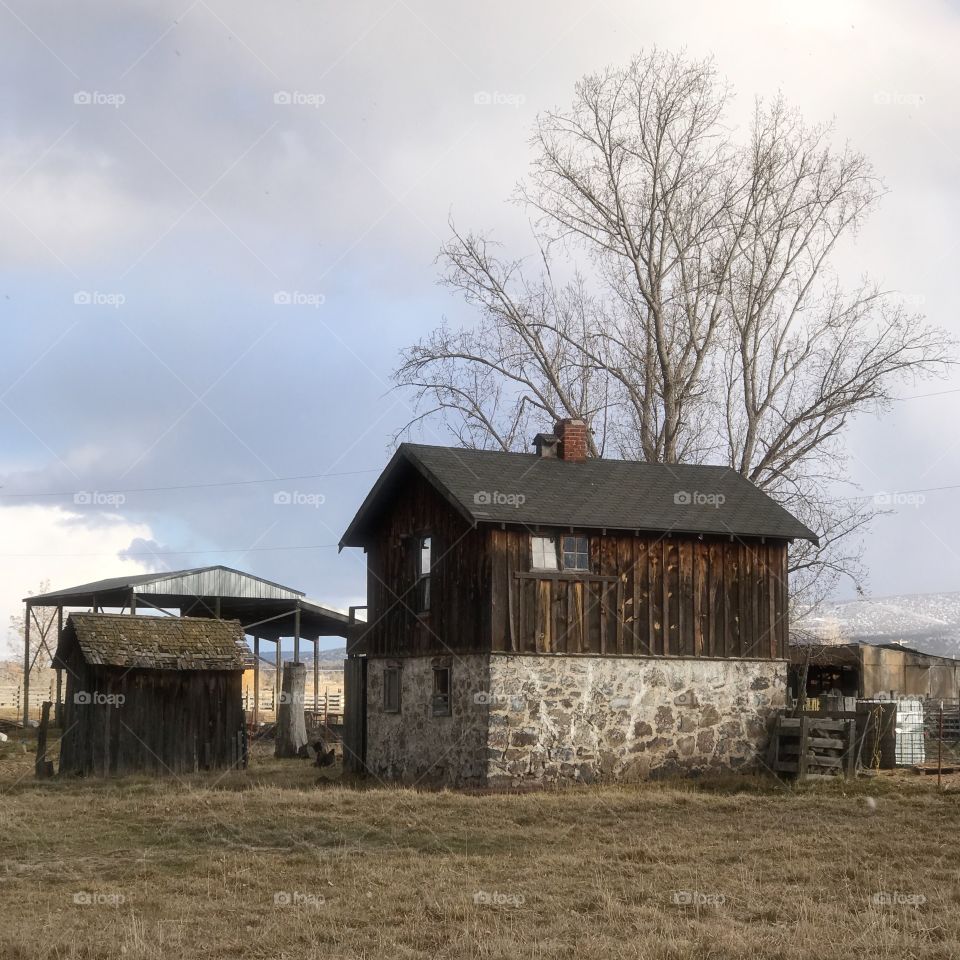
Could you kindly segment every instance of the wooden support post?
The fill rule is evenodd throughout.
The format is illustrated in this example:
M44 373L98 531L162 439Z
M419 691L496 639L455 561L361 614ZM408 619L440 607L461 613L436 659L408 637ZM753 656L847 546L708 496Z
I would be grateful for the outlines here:
M56 727L62 730L63 726L63 716L62 667L56 666L56 698L54 710L54 722ZM58 606L57 623L57 650L59 648L63 632L63 606Z
M800 726L799 749L797 772L797 777L799 783L806 779L808 766L809 732L809 726L810 720L809 716L805 715L801 719Z
M29 692L31 663L30 658L30 634L31 606L28 601L25 605L24 634L24 655L23 692L22 712L23 726L27 728L29 721Z
M855 778L857 773L857 724L856 720L850 720L846 721L847 739L846 776L849 778Z
M279 704L282 676L281 643L281 639L278 635L276 642L275 665L274 698L274 717L276 721Z
M215 615L216 619L221 619L221 599L218 595L215 599L214 610Z
M253 721L254 729L258 729L259 717L260 676L260 655L259 636L254 635L254 692Z
M137 607L137 601L135 593L131 588L129 602L129 611L131 616L136 615Z
M294 614L294 653L293 658L294 662L300 662L300 630L301 614L298 602Z
M313 642L313 669L314 699L313 707L314 713L317 714L319 703L319 637L316 637Z

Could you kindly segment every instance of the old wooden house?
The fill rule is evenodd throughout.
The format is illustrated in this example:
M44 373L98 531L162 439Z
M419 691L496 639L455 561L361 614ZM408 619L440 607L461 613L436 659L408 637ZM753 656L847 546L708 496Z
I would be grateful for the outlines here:
M816 539L809 529L737 473L723 467L650 464L588 458L585 424L568 420L535 440L536 452L527 455L403 443L368 494L340 545L365 548L368 572L368 622L349 642L346 687L356 708L347 743L357 765L378 776L414 780L431 777L452 783L491 783L529 778L619 779L675 771L747 765L764 743L770 713L785 702L787 683L787 546L795 538Z
M241 688L246 648L239 622L211 619L88 613L72 613L68 619L56 651L55 664L65 671L64 732L61 745L60 774L107 776L138 772L173 774L238 766L245 763L244 717Z

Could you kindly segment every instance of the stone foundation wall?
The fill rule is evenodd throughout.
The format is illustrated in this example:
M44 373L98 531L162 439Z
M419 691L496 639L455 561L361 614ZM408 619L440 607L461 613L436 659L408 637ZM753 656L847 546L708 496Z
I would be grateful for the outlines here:
M443 783L451 785L483 784L486 775L487 713L477 692L487 690L489 661L487 654L454 657L413 657L394 660L371 657L368 666L367 691L367 769L374 777L408 783ZM451 665L451 716L432 716L433 666ZM401 713L385 713L383 707L383 678L385 667L399 664L401 676Z
M612 781L745 768L753 764L767 744L773 713L785 704L788 666L784 661L492 655L489 667L489 730L487 756L487 782L494 784L559 780Z
M443 658L370 659L368 676L367 765L373 777L410 783L444 783L450 785L510 785L567 780L584 782L617 781L750 768L766 746L774 712L785 705L787 685L786 661L507 655L496 654ZM434 664L452 666L452 717L431 716ZM383 712L383 672L390 664L401 664L401 714Z

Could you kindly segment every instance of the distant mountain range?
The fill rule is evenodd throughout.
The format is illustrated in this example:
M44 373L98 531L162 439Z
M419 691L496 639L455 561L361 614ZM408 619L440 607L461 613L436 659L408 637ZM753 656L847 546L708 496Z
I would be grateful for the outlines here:
M906 647L941 656L960 657L960 591L947 593L913 594L870 599L861 599L829 604L797 624L798 630L805 630L821 641L831 642L901 643Z

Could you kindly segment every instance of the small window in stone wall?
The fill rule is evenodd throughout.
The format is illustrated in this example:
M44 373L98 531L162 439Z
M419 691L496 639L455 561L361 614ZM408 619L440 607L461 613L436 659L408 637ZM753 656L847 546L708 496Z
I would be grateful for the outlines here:
M383 677L383 710L387 713L401 713L401 672L399 667L385 667Z
M433 667L433 690L431 710L433 716L451 716L451 667Z

